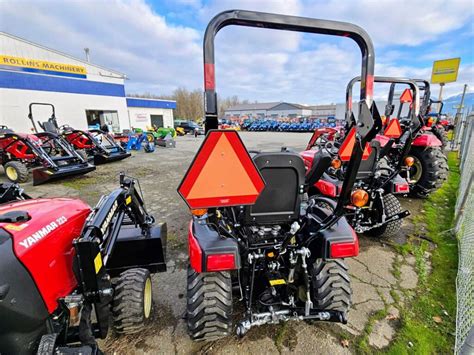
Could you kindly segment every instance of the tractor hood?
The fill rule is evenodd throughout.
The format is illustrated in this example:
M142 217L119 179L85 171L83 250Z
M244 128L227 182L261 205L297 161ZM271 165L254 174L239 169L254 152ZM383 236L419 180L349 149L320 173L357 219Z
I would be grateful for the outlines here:
M13 251L15 255L31 274L50 313L58 307L57 299L66 296L75 288L77 283L74 276L72 267L74 252L72 240L80 236L85 221L91 210L87 204L78 199L60 198L53 199L35 199L4 204L0 208L0 228L7 232L13 240ZM12 222L18 218L22 220L16 222ZM0 239L0 249L3 243Z

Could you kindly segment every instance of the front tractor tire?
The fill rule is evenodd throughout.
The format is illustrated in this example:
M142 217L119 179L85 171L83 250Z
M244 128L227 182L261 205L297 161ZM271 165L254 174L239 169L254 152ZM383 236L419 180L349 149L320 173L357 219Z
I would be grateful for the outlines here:
M4 164L4 166L5 174L9 180L15 183L23 183L29 180L28 179L29 174L27 166L21 162L17 161L11 161Z
M352 303L352 293L348 268L343 261L339 259L327 260L317 259L313 265L311 272L312 284L311 296L314 308L321 310L332 310L347 313Z
M397 234L400 230L403 220L399 219L394 221L387 223L379 227L368 230L366 233L367 234L374 237L384 238L388 238L393 236ZM390 193L383 196L384 211L386 216L389 217L396 214L402 212L402 208L399 199ZM382 208L379 205L378 208Z
M208 273L197 273L192 267L188 267L187 280L187 309L186 313L188 333L193 340L198 341L202 341L217 340L230 334L232 330L232 290L231 277L230 273L225 271Z
M144 325L151 318L152 304L152 285L150 273L147 269L136 268L125 271L121 273L118 279L115 283L114 296L112 304L113 327L116 332L122 334L131 334L136 333L143 329Z
M411 192L415 197L424 198L430 193L439 188L446 181L448 174L448 169L447 158L439 147L413 147L410 151L409 155L415 159L415 163L410 169L410 183L413 184Z

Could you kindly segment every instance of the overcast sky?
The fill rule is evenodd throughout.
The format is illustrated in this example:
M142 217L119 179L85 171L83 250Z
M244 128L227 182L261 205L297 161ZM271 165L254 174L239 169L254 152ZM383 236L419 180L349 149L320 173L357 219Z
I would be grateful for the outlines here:
M461 92L464 82L474 88L474 0L353 0L257 0L152 0L116 0L50 1L0 0L0 30L84 59L83 47L90 48L92 62L126 73L129 79L126 83L126 93L140 93L167 94L177 87L203 88L202 63L202 37L208 21L218 12L228 9L244 9L352 22L364 28L374 40L376 55L376 75L429 78L433 60L461 57L461 67L457 83L446 84L445 97ZM299 103L318 104L344 101L346 83L354 76L360 74L360 51L350 39L270 30L226 27L218 35L216 41L216 63L217 93L223 96L237 95L243 99L263 101L286 101ZM382 87L375 95L382 95ZM437 84L433 91L438 94Z

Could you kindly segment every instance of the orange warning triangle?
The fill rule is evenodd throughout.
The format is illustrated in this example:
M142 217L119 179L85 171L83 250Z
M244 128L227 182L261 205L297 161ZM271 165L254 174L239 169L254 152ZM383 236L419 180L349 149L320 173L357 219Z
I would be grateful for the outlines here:
M178 191L190 208L204 208L253 204L264 187L264 182L236 131L211 131L207 136L179 187Z
M400 103L411 103L413 100L413 98L411 90L407 88L407 89L404 90L400 97Z
M209 157L192 187L188 195L189 199L203 198L208 197L231 196L235 196L251 194L257 194L258 192L253 184L228 140L225 135L221 135L214 149L213 153Z
M368 159L368 158L372 152L372 149L369 143L366 143L366 145L363 152L362 160L364 160Z
M385 130L384 135L391 138L398 138L401 136L402 132L400 124L397 118L394 118L390 120L388 125L386 129Z
M341 146L338 153L341 160L342 161L349 161L351 157L354 145L355 145L356 138L355 136L356 132L356 128L354 127L353 127L346 137Z

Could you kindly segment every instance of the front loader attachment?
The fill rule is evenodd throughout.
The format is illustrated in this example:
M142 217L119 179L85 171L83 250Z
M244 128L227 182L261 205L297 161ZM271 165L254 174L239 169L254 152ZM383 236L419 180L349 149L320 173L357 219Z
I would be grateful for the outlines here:
M61 179L66 177L86 174L96 169L96 167L87 163L83 163L85 164L80 164L64 166L60 166L56 168L44 167L36 168L32 170L33 180L33 186L43 184L52 181Z
M131 156L131 153L124 151L119 151L115 152L111 152L110 154L100 154L94 155L94 165L99 165L121 160L125 159Z

